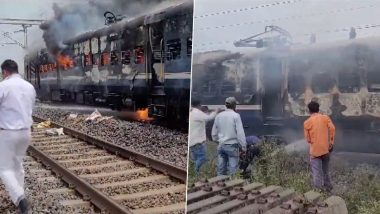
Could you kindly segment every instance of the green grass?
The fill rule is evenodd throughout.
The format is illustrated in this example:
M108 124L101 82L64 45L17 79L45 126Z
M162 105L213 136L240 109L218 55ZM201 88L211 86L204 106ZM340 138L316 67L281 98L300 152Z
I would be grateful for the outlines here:
M267 142L261 146L262 155L254 161L252 168L252 173L249 180L252 182L260 182L269 185L279 185L283 187L290 188L303 193L313 189L311 185L311 180L308 159L307 155L293 154L289 154L285 152L283 148L273 143ZM350 214L380 214L380 170L377 168L372 168L368 166L360 166L353 168L343 163L331 161L330 174L334 187L333 194L342 197L346 202ZM216 167L217 163L216 154L216 143L208 141L207 146L208 150L207 155L209 161L203 166L198 176L196 175L193 163L190 160L189 171L189 187L200 178L208 178L216 176Z

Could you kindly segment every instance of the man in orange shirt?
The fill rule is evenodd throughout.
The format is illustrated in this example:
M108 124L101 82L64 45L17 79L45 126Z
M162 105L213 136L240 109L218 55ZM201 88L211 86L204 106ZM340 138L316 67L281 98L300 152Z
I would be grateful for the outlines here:
M335 127L330 118L326 115L319 113L319 105L316 101L311 101L308 105L309 111L311 115L304 123L304 133L306 140L310 146L310 162L313 180L314 187L323 190L330 192L332 189L332 187L329 176L329 168L330 152L332 151L333 147L335 132Z

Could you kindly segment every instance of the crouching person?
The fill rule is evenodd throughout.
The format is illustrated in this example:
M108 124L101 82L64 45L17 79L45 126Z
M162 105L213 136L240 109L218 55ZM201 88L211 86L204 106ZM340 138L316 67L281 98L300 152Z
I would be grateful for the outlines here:
M251 173L250 169L248 169L249 166L252 162L254 158L260 155L260 150L259 146L261 145L261 139L257 137L252 135L253 136L247 136L246 139L247 146L247 150L246 154L242 154L240 158L240 170L242 171L243 177L248 178L249 178Z

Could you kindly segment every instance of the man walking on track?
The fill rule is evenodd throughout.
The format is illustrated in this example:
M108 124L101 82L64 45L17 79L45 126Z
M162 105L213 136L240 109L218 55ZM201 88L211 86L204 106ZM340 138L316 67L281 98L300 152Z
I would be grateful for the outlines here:
M314 187L328 192L332 191L332 186L329 175L329 167L330 153L333 148L335 133L335 127L328 115L324 115L319 113L319 105L316 101L311 101L308 105L309 110L311 115L304 123L304 133L306 140L310 146L310 163L312 172L313 182Z
M34 87L22 78L18 73L18 67L16 62L12 60L5 60L1 65L3 80L0 84L0 177L8 192L12 201L18 208L22 214L28 213L28 203L24 191L24 178L23 159L25 156L27 148L31 140L32 112L36 97L36 93Z
M246 151L246 140L244 131L240 115L235 112L236 106L236 100L233 96L226 99L225 104L227 109L216 116L212 131L212 135L213 141L219 142L218 149L218 158L217 175L227 175L227 165L229 175L234 175L237 171L239 167L239 163L240 149L244 154Z

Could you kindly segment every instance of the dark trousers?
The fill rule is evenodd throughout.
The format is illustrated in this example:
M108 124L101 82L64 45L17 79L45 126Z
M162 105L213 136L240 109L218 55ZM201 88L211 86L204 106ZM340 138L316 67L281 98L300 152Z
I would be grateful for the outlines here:
M318 157L310 157L310 163L313 181L313 186L318 189L330 191L332 188L329 175L329 168L330 154L326 154Z

